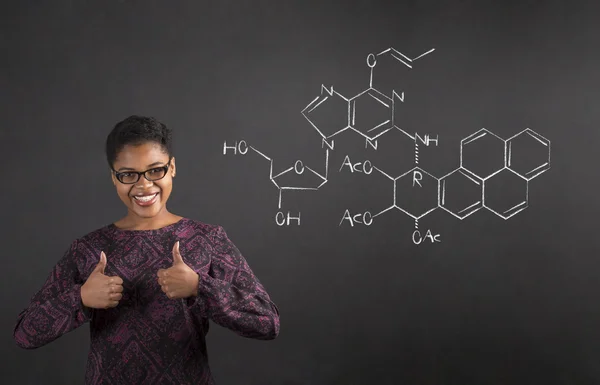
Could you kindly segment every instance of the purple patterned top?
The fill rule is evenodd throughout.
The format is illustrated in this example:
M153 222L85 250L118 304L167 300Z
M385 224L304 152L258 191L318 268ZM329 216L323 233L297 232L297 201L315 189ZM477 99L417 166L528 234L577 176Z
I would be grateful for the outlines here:
M111 224L90 233L76 240L54 268L41 289L33 297L28 307L20 313L14 331L14 337L18 346L27 349L38 348L77 328L86 322L90 322L91 341L85 376L85 384L215 384L208 363L205 337L209 328L208 319L244 337L266 340L277 338L280 327L278 309L237 248L228 238L222 227L184 218L178 222L156 230L122 230ZM101 251L105 252L107 259L105 274L123 278L123 296L117 307L106 309L94 309L83 307L79 290L99 261ZM161 289L157 279L157 269L171 267L173 263L172 249L176 240L180 240L180 252L185 263L199 274L198 296L184 299L169 299Z

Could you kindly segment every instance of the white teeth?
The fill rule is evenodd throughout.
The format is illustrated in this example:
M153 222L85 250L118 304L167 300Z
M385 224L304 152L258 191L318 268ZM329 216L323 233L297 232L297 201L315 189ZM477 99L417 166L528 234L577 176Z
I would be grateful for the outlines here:
M138 200L143 202L147 202L153 199L157 194L156 192L155 194L148 196L134 196L134 198Z

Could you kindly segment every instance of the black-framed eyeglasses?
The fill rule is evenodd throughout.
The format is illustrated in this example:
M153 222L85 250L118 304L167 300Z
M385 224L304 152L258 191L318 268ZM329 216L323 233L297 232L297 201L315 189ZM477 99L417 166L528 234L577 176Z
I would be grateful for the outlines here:
M119 172L113 169L112 171L114 172L117 179L120 182L124 184L134 184L138 182L142 175L149 181L154 181L159 180L165 177L170 166L171 158L165 166L156 167L142 172L134 171L129 171Z

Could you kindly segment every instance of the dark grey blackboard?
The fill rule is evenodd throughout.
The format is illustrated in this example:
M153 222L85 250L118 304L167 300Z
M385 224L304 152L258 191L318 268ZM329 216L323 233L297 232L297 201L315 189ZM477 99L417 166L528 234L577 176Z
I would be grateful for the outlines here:
M178 172L169 206L174 213L223 226L281 309L281 334L275 341L263 342L241 338L220 327L210 328L208 344L211 365L219 384L303 385L330 384L510 385L600 384L599 238L595 233L597 211L600 78L599 5L593 1L532 1L510 2L457 1L335 2L231 1L197 2L137 1L57 1L51 2L13 2L2 11L3 73L1 87L3 114L0 142L3 158L2 210L3 288L1 384L82 384L88 346L88 327L83 327L36 351L19 350L11 337L15 320L72 240L123 216L124 208L113 190L103 151L105 137L116 122L132 114L153 115L173 128ZM336 136L333 150L301 112L317 97L332 90L349 99L363 91L370 81L369 57L390 48L406 56L404 64L378 56L374 80L387 98L395 93L393 123L409 134L439 139L428 146L396 129L379 137L377 151L361 135L347 131ZM395 202L409 212L425 212L437 198L438 188L415 193L413 177L391 180L418 166L422 177L439 187L441 177L460 167L461 141L483 129L489 134L463 148L463 160L473 172L494 172L506 165L504 157L510 146L515 171L525 174L540 165L545 170L527 183L509 170L486 182L487 203L503 212L521 202L526 188L528 207L505 220L484 206L461 220L439 207L417 221L396 207L376 217L370 225L350 224L343 214L378 213ZM446 206L457 212L477 202L478 191L464 174L447 182ZM371 97L349 108L358 113L352 126L364 132L380 123L381 101ZM328 181L317 190L285 190L279 208L279 191L269 177L295 166L304 173L287 172L279 181L282 186L313 186L324 169L328 152ZM318 111L321 124L336 127L349 102ZM274 162L249 149L245 155L223 154L223 148L238 141L253 147ZM507 147L508 139L528 128L549 141L548 147L526 133ZM302 220L281 226L277 222L279 211ZM412 237L417 226L422 237L430 230L432 237L416 245ZM548 148L552 148L550 163L543 167Z

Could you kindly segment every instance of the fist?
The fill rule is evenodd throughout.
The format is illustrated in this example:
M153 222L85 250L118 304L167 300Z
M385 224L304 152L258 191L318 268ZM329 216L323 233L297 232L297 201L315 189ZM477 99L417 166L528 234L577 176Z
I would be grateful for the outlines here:
M105 269L107 262L105 253L101 251L100 261L81 288L81 296L82 302L86 307L98 309L105 309L117 306L122 297L123 287L123 280L117 276L109 276L105 275Z
M157 275L161 289L169 298L174 299L185 298L197 295L199 280L198 274L185 263L179 251L179 241L177 241L174 246L172 253L173 253L173 265L167 269L159 269Z

